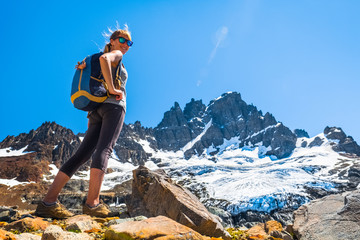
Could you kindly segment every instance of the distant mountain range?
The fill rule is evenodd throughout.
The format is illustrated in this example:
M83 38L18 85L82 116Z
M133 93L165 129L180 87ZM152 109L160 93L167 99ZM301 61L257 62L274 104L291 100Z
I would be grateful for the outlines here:
M138 121L133 124L125 124L115 147L114 152L109 162L109 172L105 178L103 189L111 190L131 178L131 170L140 165L145 165L150 168L162 168L173 178L196 194L207 207L223 211L222 215L231 214L228 218L236 223L264 220L270 216L283 222L291 220L292 211L310 200L333 193L356 189L360 182L360 147L351 136L347 136L340 127L326 127L323 132L311 139L305 130L297 129L293 131L278 121L269 113L264 114L255 107L244 102L239 93L229 92L205 105L202 101L192 99L182 110L176 102L170 110L164 113L162 121L154 128L145 128ZM10 185L26 181L39 182L53 174L75 151L82 139L82 134L76 135L71 131L53 122L46 122L37 129L15 136L8 136L0 144L0 182ZM81 176L88 170L89 164L81 168Z

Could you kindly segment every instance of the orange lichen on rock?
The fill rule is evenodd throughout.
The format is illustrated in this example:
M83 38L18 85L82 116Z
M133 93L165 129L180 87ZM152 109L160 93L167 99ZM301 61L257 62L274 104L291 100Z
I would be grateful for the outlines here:
M41 230L45 230L50 224L49 222L45 221L41 218L38 217L33 219L33 218L28 217L11 223L5 226L4 228L7 230L16 230L20 232L27 232Z

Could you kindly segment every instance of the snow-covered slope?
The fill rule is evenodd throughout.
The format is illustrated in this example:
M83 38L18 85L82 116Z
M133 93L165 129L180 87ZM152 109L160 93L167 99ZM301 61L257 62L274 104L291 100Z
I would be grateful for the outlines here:
M328 192L337 192L337 186L347 182L339 176L339 172L345 172L359 160L355 158L343 156L331 149L333 141L327 139L324 134L320 134L312 139L304 138L298 138L297 147L290 157L278 160L263 155L263 146L258 146L238 148L239 142L234 138L228 140L220 147L220 151L214 156L210 155L211 148L204 150L203 154L184 160L183 151L154 151L145 140L138 141L145 150L158 160L155 164L151 161L146 162L146 166L151 169L162 168L174 179L180 182L193 191L200 193L201 200L209 205L216 205L225 209L234 215L250 210L269 212L283 208L296 208L313 198L308 189L317 189ZM137 167L129 163L121 163L116 160L117 156L113 155L109 163L109 167L116 171L106 175L103 189L109 189L123 181L130 179L132 175L131 171ZM303 141L311 142L317 137L323 141L322 146L306 147L300 147Z

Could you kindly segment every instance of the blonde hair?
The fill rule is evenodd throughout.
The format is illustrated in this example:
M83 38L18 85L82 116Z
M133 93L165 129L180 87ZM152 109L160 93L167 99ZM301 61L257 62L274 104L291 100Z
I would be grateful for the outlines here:
M123 36L125 37L129 40L131 41L131 33L128 28L127 24L123 25L125 26L124 29L120 29L118 26L118 22L116 30L111 30L113 29L108 28L108 33L103 33L103 36L110 39L115 39L121 37L119 36ZM103 52L106 53L111 51L111 44L110 42L106 44Z

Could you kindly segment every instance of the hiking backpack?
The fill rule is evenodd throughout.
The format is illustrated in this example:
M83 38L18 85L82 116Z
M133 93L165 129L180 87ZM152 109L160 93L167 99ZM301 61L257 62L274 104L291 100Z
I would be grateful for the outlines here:
M73 78L72 84L71 95L71 100L75 108L85 111L90 111L94 110L109 97L108 88L104 78L101 71L100 63L99 59L103 52L100 52L87 57L82 61L86 63L86 67L83 69L77 69ZM116 70L116 76L115 81L118 85L119 83L120 76L119 72L122 64L120 60Z

